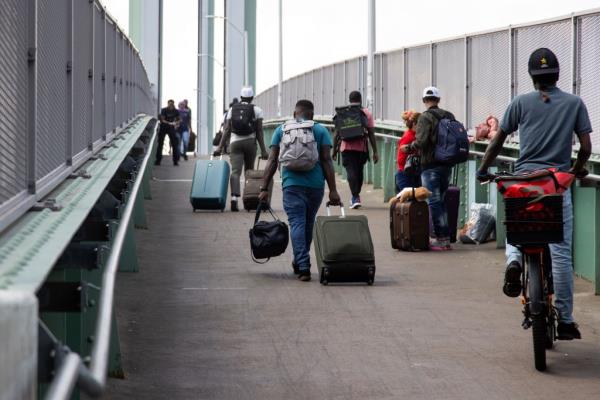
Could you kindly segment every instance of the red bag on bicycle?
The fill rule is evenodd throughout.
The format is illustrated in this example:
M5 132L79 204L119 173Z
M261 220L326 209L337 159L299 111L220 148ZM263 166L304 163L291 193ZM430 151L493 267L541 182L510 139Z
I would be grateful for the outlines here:
M565 192L570 186L575 178L572 174L564 172L559 172L554 168L550 169L542 170L529 173L523 177L516 176L514 180L504 180L498 183L498 189L504 198L522 198L537 197L552 194L559 194Z

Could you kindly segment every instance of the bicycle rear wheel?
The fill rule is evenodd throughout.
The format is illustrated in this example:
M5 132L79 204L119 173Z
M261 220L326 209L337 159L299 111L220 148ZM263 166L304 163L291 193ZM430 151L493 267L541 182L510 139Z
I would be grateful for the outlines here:
M546 361L547 331L546 307L544 301L544 295L540 257L536 255L531 255L527 257L529 277L528 282L528 292L530 304L529 305L531 313L532 324L533 344L535 367L538 371L544 371L546 368Z

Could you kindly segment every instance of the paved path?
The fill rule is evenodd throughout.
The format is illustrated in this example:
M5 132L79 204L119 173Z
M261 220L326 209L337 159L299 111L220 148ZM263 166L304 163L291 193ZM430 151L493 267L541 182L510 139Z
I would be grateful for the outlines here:
M289 254L260 266L250 260L247 233L254 215L244 213L192 213L188 198L192 161L173 168L165 156L165 163L156 169L152 201L147 202L150 230L137 232L140 266L140 273L118 275L117 308L126 380L110 380L109 399L545 399L600 399L600 297L592 296L592 284L577 280L576 316L581 324L584 340L570 343L561 342L548 354L548 373L540 374L533 369L531 333L521 329L520 305L500 293L504 255L492 246L457 246L453 252L411 254L390 250L388 235L388 214L379 191L363 195L376 248L377 272L375 285L322 286L315 280L308 284L296 281L291 272ZM281 211L280 187L275 187L274 206Z

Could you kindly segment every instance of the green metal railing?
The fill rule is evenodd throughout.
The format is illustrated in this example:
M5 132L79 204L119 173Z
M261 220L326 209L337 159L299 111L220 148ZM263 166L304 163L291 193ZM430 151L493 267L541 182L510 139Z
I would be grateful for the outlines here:
M600 154L594 154L587 165L590 175L586 180L577 183L573 188L574 214L574 265L576 274L595 283L596 294L600 294L600 248L597 244L600 238ZM471 203L489 203L495 205L497 221L504 220L502 198L498 193L495 185L480 185L474 177L487 146L487 142L476 142L471 145L471 158L468 162L454 167L453 177L461 191L459 211L459 228L468 221ZM367 163L365 173L365 182L382 191L382 201L387 202L395 193L395 181L397 145L405 128L395 121L376 121L375 129L380 160L377 165L371 160ZM518 144L506 144L492 170L511 170L519 154ZM263 125L265 130L265 141L270 142L273 132L286 118L265 121ZM503 248L505 241L504 225L500 221L496 228L496 243L498 248ZM316 116L314 120L326 126L330 131L334 128L330 117ZM345 177L345 170L340 164L335 163L335 172ZM578 154L574 151L573 158Z
M128 123L98 155L81 166L78 172L58 186L44 202L28 212L0 235L0 291L7 293L19 292L38 297L39 337L22 337L21 341L35 341L38 348L38 398L58 399L79 398L79 390L73 391L75 386L95 398L103 391L107 374L116 377L123 377L115 315L113 309L115 274L116 270L130 272L138 270L134 228L147 228L143 199L151 199L150 182L153 162L148 161L156 149L156 119L141 114ZM131 172L123 170L123 163L127 158L134 159L137 166ZM22 386L35 385L35 376L23 376ZM122 186L113 182L124 182Z

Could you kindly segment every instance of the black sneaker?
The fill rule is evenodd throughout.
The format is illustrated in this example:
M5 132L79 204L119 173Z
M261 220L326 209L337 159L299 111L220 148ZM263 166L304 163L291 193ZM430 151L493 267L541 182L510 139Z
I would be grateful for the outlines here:
M514 261L507 266L505 273L505 278L503 287L503 291L506 296L511 297L517 297L521 294L522 288L521 281L522 267L518 262Z
M559 323L557 327L557 340L566 340L581 339L581 334L576 323Z
M232 200L231 203L231 211L234 212L238 212L239 210L237 201Z
M179 166L178 162L174 162L173 165L175 166Z
M297 275L300 273L299 270L299 268L293 260L292 262L292 266L294 274Z
M303 282L309 282L311 279L311 274L309 271L305 271L303 272L299 272L297 279Z
M187 161L188 161L188 156L184 154L183 157L184 160Z

